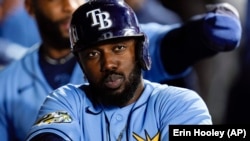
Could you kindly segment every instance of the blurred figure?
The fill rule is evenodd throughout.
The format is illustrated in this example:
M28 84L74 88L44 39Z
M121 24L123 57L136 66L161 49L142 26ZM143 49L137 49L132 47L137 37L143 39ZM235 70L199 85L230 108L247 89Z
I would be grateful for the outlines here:
M11 63L14 60L20 59L26 52L29 47L36 43L40 41L40 36L37 29L36 24L34 21L28 14L24 7L24 1L22 0L1 0L0 3L0 70Z
M15 11L20 6L23 1L19 0L0 0L0 22L3 22L4 20L5 19Z
M29 47L40 41L40 36L35 22L33 18L29 15L25 9L24 4L24 0L1 0L0 17L0 37L11 41L12 42L19 44L26 47Z

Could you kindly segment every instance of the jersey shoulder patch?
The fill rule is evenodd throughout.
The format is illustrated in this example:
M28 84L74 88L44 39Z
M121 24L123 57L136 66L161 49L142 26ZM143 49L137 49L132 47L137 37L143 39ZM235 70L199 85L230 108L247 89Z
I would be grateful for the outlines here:
M47 114L38 120L38 121L34 124L39 126L41 125L55 123L70 123L72 122L72 118L69 114L68 112L62 111L56 111L58 112L54 112Z

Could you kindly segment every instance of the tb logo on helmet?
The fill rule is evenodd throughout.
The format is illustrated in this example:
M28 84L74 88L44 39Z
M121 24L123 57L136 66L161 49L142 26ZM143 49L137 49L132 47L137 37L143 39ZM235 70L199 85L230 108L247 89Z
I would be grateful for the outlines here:
M110 15L108 12L101 12L101 10L100 9L97 9L90 11L86 13L86 15L88 18L90 14L91 17L93 22L92 25L92 26L96 26L99 25L99 29L98 27L99 30L106 29L112 26L112 21L109 19Z

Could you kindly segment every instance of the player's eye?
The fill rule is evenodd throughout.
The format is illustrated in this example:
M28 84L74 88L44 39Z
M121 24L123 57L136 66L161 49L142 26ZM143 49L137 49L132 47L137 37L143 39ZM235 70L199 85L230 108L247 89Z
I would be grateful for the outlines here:
M97 57L100 53L96 51L93 51L88 53L88 57L91 58Z
M86 51L83 55L83 57L86 59L92 59L96 58L100 56L100 52L96 50L90 50Z
M114 52L118 52L116 53L122 52L126 50L127 46L119 44L120 45L115 45L114 50Z

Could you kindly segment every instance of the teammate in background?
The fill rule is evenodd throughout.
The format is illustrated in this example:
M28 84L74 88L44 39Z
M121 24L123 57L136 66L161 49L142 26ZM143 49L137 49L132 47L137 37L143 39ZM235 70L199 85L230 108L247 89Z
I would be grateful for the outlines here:
M41 109L36 123L33 127L27 140L32 141L54 140L93 141L116 140L121 141L144 140L146 139L167 141L169 132L168 125L173 124L212 124L211 117L207 108L204 102L198 94L190 90L178 87L173 87L156 83L143 79L142 69L146 71L150 69L151 61L149 56L147 39L141 30L137 21L135 14L131 8L122 1L111 0L93 1L88 2L82 6L73 14L70 31L71 43L72 50L80 65L89 83L85 83L80 85L66 85L54 91L49 95ZM103 18L96 22L101 15Z
M86 82L82 77L84 77L80 68L70 50L69 35L69 24L72 14L84 1L82 0L62 0L58 1L32 0L26 0L26 5L29 13L35 17L43 40L41 44L30 49L28 53L20 60L14 62L0 73L0 127L1 141L19 140L23 140L28 130L34 122L39 109L47 95L54 89L67 83L80 84ZM149 51L152 58L152 68L148 71L143 71L144 78L152 81L159 82L178 78L186 75L193 63L205 58L212 56L220 52L233 50L237 47L241 37L241 30L240 23L236 15L232 10L220 5L209 11L199 18L191 21L183 25L167 25L151 24L141 25L144 32L150 41L150 47ZM165 59L166 55L170 61L177 62L176 64L170 63Z
M40 41L40 37L35 22L32 18L27 12L24 5L24 0L0 0L0 37L8 40L9 41L13 42L16 44L18 44L27 48Z
M24 0L0 0L0 70L4 68L12 62L12 61L20 59L26 52L30 46L39 41L40 41L39 33L38 32L34 21L28 14L24 6Z

